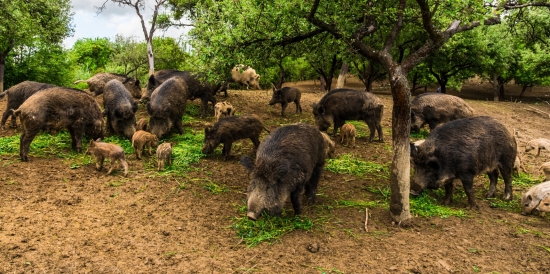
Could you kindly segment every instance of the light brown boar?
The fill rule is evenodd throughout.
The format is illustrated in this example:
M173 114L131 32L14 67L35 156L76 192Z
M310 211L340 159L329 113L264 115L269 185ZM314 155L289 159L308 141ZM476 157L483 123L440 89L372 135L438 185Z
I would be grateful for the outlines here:
M228 102L223 101L225 102L220 102L216 103L214 107L215 115L215 120L217 123L222 115L225 117L234 115L235 111L235 108Z
M545 198L550 195L550 181L546 181L531 187L528 191L522 194L522 201L521 199L522 207L522 215L530 214L540 203Z
M344 124L341 129L340 133L341 139L341 143L343 144L345 139L346 143L346 146L350 145L349 144L350 139L351 139L353 148L355 148L356 147L355 142L356 131L355 127L351 124Z
M141 118L137 123L136 127L136 131L140 130L147 131L147 128L148 122L146 118Z
M141 153L144 148L148 148L148 155L152 155L151 149L158 146L158 139L155 135L145 131L141 130L135 132L132 138L132 145L134 149L136 156L137 159L141 159Z
M540 154L540 150L543 149L550 151L550 140L542 138L538 138L540 139L535 139L528 141L525 147L525 152L528 152L532 150L536 150L536 156L539 156Z
M128 173L128 165L126 161L123 149L119 145L109 143L101 142L99 138L98 141L91 140L87 149L86 154L90 154L96 156L96 168L99 172L103 167L103 163L105 158L109 158L110 162L110 167L107 175L111 174L115 166L115 161L118 160L124 169L124 176L126 177Z
M542 171L545 176L546 180L546 181L550 181L550 162L545 162L547 163L543 163L539 169L539 171Z
M540 202L536 209L539 211L541 216L544 216L546 212L550 212L550 195L549 195Z
M164 168L165 162L169 165L173 164L172 163L172 159L171 155L172 151L172 144L168 142L166 142L159 145L156 153L157 157L158 171L164 171Z

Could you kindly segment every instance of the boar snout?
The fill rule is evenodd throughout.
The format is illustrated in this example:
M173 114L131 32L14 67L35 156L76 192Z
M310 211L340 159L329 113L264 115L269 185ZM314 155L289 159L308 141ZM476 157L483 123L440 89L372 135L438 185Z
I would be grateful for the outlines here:
M247 216L250 220L256 221L258 219L259 215L258 213L250 212L249 213L248 211Z

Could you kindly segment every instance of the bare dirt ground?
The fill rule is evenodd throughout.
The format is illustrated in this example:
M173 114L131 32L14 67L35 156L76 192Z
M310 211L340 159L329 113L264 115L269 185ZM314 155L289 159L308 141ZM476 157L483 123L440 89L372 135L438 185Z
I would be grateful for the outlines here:
M466 210L467 218L416 217L411 227L403 228L392 223L387 208L369 208L369 232L364 231L365 210L357 207L335 207L336 200L370 201L382 198L366 190L367 186L383 188L389 184L389 179L369 175L361 177L324 171L320 181L319 194L316 205L304 207L303 215L313 221L313 228L307 231L297 230L285 235L278 241L248 248L231 227L235 218L245 215L239 209L244 205L248 177L245 169L237 162L242 155L252 155L252 144L248 139L234 144L231 160L225 162L219 154L201 159L191 171L178 176L157 176L156 170L127 154L131 174L125 179L120 172L109 176L103 171L98 173L92 164L71 170L70 160L52 156L44 158L29 155L30 162L20 162L17 155L0 155L0 273L327 273L550 273L550 217L522 216L518 207L510 210L490 206L490 201L483 198L489 180L479 175L475 184L480 211ZM533 112L530 106L550 114L549 89L533 89L521 103L488 101L492 96L489 85L472 82L465 85L462 91L449 93L465 98L478 114L496 117L508 127L520 131L518 142L526 168L532 176L541 177L537 170L541 163L550 160L550 152L543 151L539 157L523 153L523 144L531 138L550 138L550 118ZM237 114L252 113L259 115L270 129L298 121L314 123L310 104L319 100L323 95L312 82L287 83L302 89L302 115L295 115L293 103L287 110L287 118L280 118L280 106L267 106L271 94L264 91L230 91L227 100L237 108ZM375 85L374 91L386 105L382 124L387 141L368 143L363 132L354 149L337 144L336 154L352 153L370 161L388 165L391 160L391 117L392 101L388 86ZM205 179L226 187L228 191L215 195L200 185ZM450 207L464 209L467 204L466 199L457 199ZM0 137L19 135L19 130L8 129L0 132ZM358 81L349 78L348 87L364 89ZM520 90L510 86L511 100L515 102ZM499 183L497 192L500 202L504 184ZM520 200L520 192L515 187L514 200ZM200 122L186 125L200 130ZM141 105L138 117L146 117ZM0 112L5 110L5 99L0 104ZM310 246L319 247L315 253L310 250ZM285 209L292 212L289 202Z

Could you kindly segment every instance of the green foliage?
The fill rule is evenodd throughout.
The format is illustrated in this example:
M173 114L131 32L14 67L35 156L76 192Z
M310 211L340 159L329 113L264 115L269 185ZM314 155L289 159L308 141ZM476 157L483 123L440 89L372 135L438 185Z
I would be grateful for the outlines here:
M513 186L518 187L522 189L526 189L531 187L532 186L541 182L542 181L538 178L533 177L529 174L524 172L519 175L520 176L515 175L513 176L512 183Z
M203 185L203 188L209 191L213 194L215 195L227 192L228 190L226 186L221 185L221 186L215 183L208 180L208 182L207 183Z
M201 150L204 142L204 135L202 131L194 131L190 129L186 129L185 134L181 135L173 135L163 141L176 143L172 148L172 165L168 166L165 166L165 173L169 173L186 171L190 171L190 165L194 163L198 162L201 157L205 157Z
M351 154L343 154L334 159L327 159L327 164L324 169L335 173L346 174L352 174L358 176L362 176L368 173L374 176L386 178L390 177L389 176L389 170L387 166L379 164L374 162L370 162L361 160L357 157Z
M442 218L447 218L451 216L462 217L466 217L464 210L451 208L449 207L440 205L438 201L433 197L432 197L425 192L423 194L417 197L410 200L411 214L418 216L427 217L431 217L438 216Z
M418 139L426 139L428 137L429 133L427 129L426 128L422 128L418 133L411 133L410 136L411 138Z
M81 38L76 41L72 48L71 53L71 59L77 64L85 70L90 72L94 74L101 71L105 69L105 68L109 62L110 57L113 51L113 46L108 38Z
M134 153L134 151L131 140L127 139L127 138L116 135L115 135L104 138L102 141L103 142L116 144L123 148L125 154L129 154Z

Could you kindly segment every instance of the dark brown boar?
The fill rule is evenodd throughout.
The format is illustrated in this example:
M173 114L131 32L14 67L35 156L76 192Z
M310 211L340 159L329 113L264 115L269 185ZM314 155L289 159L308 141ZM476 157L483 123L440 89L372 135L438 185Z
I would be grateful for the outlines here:
M418 132L428 123L431 132L436 127L447 122L458 119L472 117L474 116L474 110L462 99L456 96L440 93L425 93L415 97L411 102L411 132Z
M136 122L135 113L138 109L138 105L133 99L131 95L119 80L111 80L104 87L103 99L104 109L103 114L107 119L106 130L109 135L116 134L124 136L131 139L136 130Z
M381 121L384 107L380 99L370 92L366 92L344 88L342 89L335 89L325 94L317 104L312 104L313 112L315 119L317 125L321 131L326 131L334 123L333 137L337 135L338 129L344 125L347 120L363 120L368 126L370 131L369 142L373 140L376 131L378 134L379 141L383 141L383 133L381 125Z
M226 160L229 158L232 145L234 141L241 139L249 138L254 145L255 151L260 144L259 137L263 129L269 132L257 115L244 115L240 116L230 116L220 120L211 127L205 127L205 138L204 145L202 150L203 154L211 154L219 144L223 144L223 154Z
M98 73L86 80L77 80L72 84L76 84L82 82L86 82L89 90L97 96L103 93L106 83L114 79L120 81L125 87L129 91L133 98L140 99L142 95L142 91L141 84L139 80L134 78L128 77L126 75L111 73Z
M124 150L118 145L104 142L91 140L87 149L86 154L90 154L96 156L96 168L99 172L103 168L103 164L106 157L110 160L110 167L107 173L107 175L111 174L114 169L116 164L115 161L119 161L124 169L124 176L126 177L128 173L128 165L125 160Z
M150 116L148 127L149 132L155 135L160 139L175 127L180 134L183 134L183 130L182 119L186 109L188 94L188 89L184 80L178 77L174 77L161 84L151 95L151 99L147 104L147 110Z
M325 142L319 130L311 125L300 123L278 128L262 141L258 149L255 162L248 156L242 157L240 162L251 174L251 181L247 193L248 218L255 220L259 218L264 209L271 215L280 215L286 200L290 197L296 215L301 214L300 196L303 190L310 204L314 203L318 184L325 161Z
M25 81L11 87L7 90L1 93L0 94L0 99L1 99L8 94L8 99L5 112L3 113L2 118L0 125L1 129L5 129L5 124L8 118L11 116L11 127L16 129L17 125L16 120L16 116L12 114L11 109L17 109L22 105L24 101L37 92L50 88L55 87L55 85L48 84L30 81Z
M272 83L273 94L271 99L268 105L273 105L279 103L281 104L282 108L281 116L285 117L284 113L289 103L294 102L296 106L296 113L302 113L302 109L300 103L301 96L301 92L297 88L289 87L284 87L278 90Z
M85 134L92 139L103 138L103 119L100 107L93 97L79 90L60 87L54 87L35 94L27 99L14 113L20 118L23 130L20 140L20 156L23 161L28 161L28 152L30 144L36 135L42 130L48 131L53 130L68 129L72 140L72 148L78 152L82 152L82 138Z

